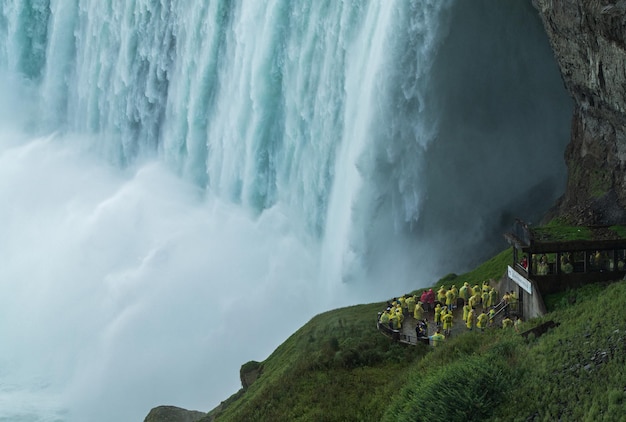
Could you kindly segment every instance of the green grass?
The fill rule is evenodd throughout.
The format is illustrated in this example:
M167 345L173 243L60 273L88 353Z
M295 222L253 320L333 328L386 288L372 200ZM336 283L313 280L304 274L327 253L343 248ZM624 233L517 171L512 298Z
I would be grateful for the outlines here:
M588 240L592 238L592 232L588 227L574 226L546 226L532 229L532 232L535 239L546 242L558 242L580 240Z
M469 272L459 275L452 273L446 275L436 282L433 286L434 291L442 286L448 288L454 285L459 288L467 281L471 286L480 285L487 280L498 280L507 270L507 265L511 265L513 261L513 253L511 248L508 248L503 251L492 258L486 261L473 270ZM421 293L424 289L422 288L412 293Z
M608 227L601 227L568 225L561 219L555 220L544 226L531 229L533 237L536 241L543 242L563 242L581 240L597 240L620 239L626 239L626 227L616 225Z
M403 388L398 396L388 408L382 420L390 422L429 421L453 422L482 421L492 416L495 408L510 396L520 375L515 362L516 351L522 344L521 337L514 335L512 330L492 330L484 333L468 333L450 340L439 350L426 357L411 369L410 380Z
M543 320L552 319L561 325L538 339L532 340L518 352L522 375L515 395L516 401L501 406L496 414L500 414L501 420L608 420L621 420L626 410L626 352L626 325L623 308L626 298L626 283L622 281L606 286L602 285L588 286L570 294L575 294L577 299L574 303L562 303L559 309L545 316Z
M626 227L622 226L613 226L609 227L609 229L614 231L617 235L618 237L622 239L626 239Z
M623 309L626 299L626 281L610 284L596 284L544 298L550 313L541 318L525 322L521 329L528 329L550 319L560 324L542 336L525 338L511 330L493 329L483 332L470 332L453 337L437 348L408 346L394 343L376 330L375 319L384 302L337 309L316 316L290 337L263 362L249 362L244 369L259 368L262 372L258 380L245 391L241 391L226 402L222 412L212 412L204 421L215 415L218 421L483 421L620 420L626 412L626 320ZM467 274L446 276L436 284L463 283L478 284L485 280L499 278L513 257L508 249Z
M334 310L318 315L289 338L270 356L261 364L262 375L246 392L238 396L219 417L217 421L308 421L379 420L386 406L387 398L404 384L406 370L417 359L430 351L427 346L414 347L392 342L377 330L375 324L377 314L386 304L382 302L368 305L360 305Z
M481 284L486 280L498 280L502 275L506 273L507 266L513 264L513 255L512 248L507 248L507 249L490 259L481 264L475 269L459 277L459 279L463 282L467 281L470 285Z
M538 338L531 336L527 340L510 330L495 329L484 333L467 333L451 340L415 364L411 371L409 381L384 414L383 421L536 421L573 420L577 421L622 420L626 407L626 323L622 304L626 303L626 282L620 281L609 285L600 284L569 291L564 297L575 297L574 301L561 301L556 310L539 319L525 323L525 328L539 324L544 321L553 320L561 325Z

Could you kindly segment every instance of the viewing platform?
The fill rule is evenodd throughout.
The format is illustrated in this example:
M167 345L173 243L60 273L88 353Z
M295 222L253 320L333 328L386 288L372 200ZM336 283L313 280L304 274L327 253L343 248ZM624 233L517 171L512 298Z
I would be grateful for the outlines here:
M542 296L563 291L592 283L622 279L626 274L626 226L560 226L554 225L532 228L521 220L516 220L512 232L503 235L513 249L513 262L508 269L507 278L511 287L517 287L525 316L532 317L545 313Z
M511 318L527 320L545 314L546 310L543 300L544 295L556 293L593 283L623 279L626 275L626 226L548 226L532 228L520 220L516 220L513 231L504 235L509 244L513 247L513 258L504 277L491 287L502 300L496 302L488 301L484 309L479 299L476 306L469 300L470 307L474 307L476 314L489 311L494 312L492 327L511 323ZM402 324L380 323L382 312L378 314L377 329L396 341L407 344L432 343L429 339L437 330L434 320L433 308L423 314L428 323L427 335L417 336L416 327L419 321L414 318L411 312L403 311L404 317ZM452 336L468 330L462 317L463 312L458 299L452 313L454 322L448 334ZM390 306L395 309L400 307L395 298ZM458 297L454 292L448 299ZM438 303L442 303L441 289ZM489 289L486 281L484 285Z
M377 321L377 329L384 334L396 341L407 344L415 345L421 343L428 345L433 343L427 337L417 337L416 328L418 321L411 315L406 315L400 329L396 330L391 328L387 325L379 322L381 312L378 316ZM457 307L452 310L453 318L452 326L448 337L453 337L469 331L462 317L463 313L462 307ZM501 327L502 320L505 316L507 303L500 301L494 307L495 313L493 323L487 328ZM428 323L428 337L436 333L437 327L434 321L434 311L425 312L424 317ZM476 308L478 314L482 313L482 305ZM512 311L506 314L511 316L519 314ZM475 332L481 330L478 328L474 327Z

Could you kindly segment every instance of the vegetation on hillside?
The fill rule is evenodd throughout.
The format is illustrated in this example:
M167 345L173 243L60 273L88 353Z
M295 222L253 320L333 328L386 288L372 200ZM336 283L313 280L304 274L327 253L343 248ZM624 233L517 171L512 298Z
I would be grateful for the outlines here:
M599 240L626 239L626 227L621 225L605 226L582 226L569 224L564 218L555 218L546 225L539 227L535 227L530 229L533 239L540 242L564 242L582 240Z
M620 420L626 412L626 324L623 307L626 302L626 281L610 284L597 284L545 298L550 312L542 318L525 322L521 329L530 328L550 319L560 324L539 338L518 336L513 330L494 329L455 336L436 349L422 345L412 346L395 343L375 330L375 319L384 302L338 309L317 316L295 333L258 366L262 374L245 392L241 392L225 403L221 410L212 412L203 420L234 421L468 421ZM447 276L435 285L467 282L474 284L501 276L512 258L508 249L468 274Z
M386 407L387 399L405 383L406 369L429 352L428 346L410 347L391 341L376 329L376 313L384 307L384 303L354 306L327 312L316 316L288 339L270 356L261 365L261 376L239 398L230 404L217 420L222 421L326 421L349 420L380 420ZM210 420L211 414L205 419Z
M626 410L626 324L623 307L626 302L626 282L620 281L616 283L589 285L562 295L562 300L552 302L557 308L542 319L552 319L561 325L538 339L530 337L525 347L517 351L522 377L513 400L505 406L501 406L496 414L504 420L609 420L622 420Z

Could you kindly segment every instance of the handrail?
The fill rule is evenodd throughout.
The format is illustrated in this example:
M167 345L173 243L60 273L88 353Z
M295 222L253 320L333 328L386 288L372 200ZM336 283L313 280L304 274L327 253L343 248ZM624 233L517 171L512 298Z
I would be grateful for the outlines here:
M494 321L499 314L503 312L509 307L509 303L504 302L504 300L502 300L493 308L495 309L501 305L502 305L500 309L496 311L492 318Z
M377 319L376 325L377 329L385 335L391 338L395 341L398 341L402 343L414 345L418 344L421 338L426 343L430 342L428 337L419 337L416 335L404 334L401 330L393 329L386 325L380 323L379 319L380 314Z
M385 334L390 336L393 340L400 340L401 338L401 333L399 330L393 329L388 326L381 324L379 320L377 320L377 329Z

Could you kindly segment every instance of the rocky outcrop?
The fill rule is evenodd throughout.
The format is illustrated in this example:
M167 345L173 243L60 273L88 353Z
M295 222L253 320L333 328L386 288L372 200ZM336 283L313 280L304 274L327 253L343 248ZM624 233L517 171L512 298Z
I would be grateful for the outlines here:
M208 413L187 410L171 406L162 406L152 409L143 422L211 422L218 416L232 403L239 399L245 392L262 374L262 364L256 361L249 361L241 366L240 371L240 377L242 385L241 389Z
M186 410L184 409L172 406L160 406L151 410L144 420L144 422L197 422L205 416L206 414L202 412Z
M565 153L568 170L568 181L566 191L556 207L556 212L580 224L603 224L626 223L626 1L588 0L532 0L542 19L560 68L565 85L575 101L575 110L572 123L571 141Z
M240 378L242 385L242 389L246 390L256 381L261 374L262 370L262 366L259 362L255 361L250 361L240 367Z

